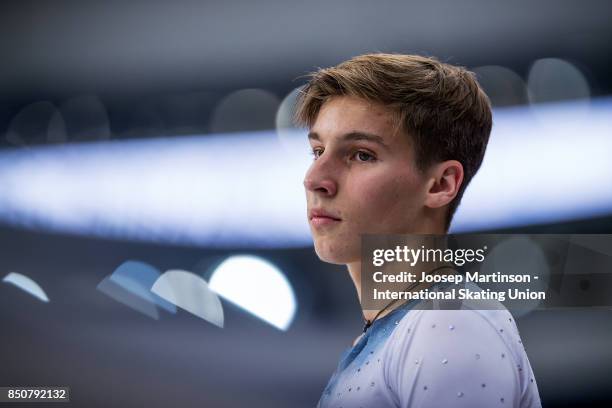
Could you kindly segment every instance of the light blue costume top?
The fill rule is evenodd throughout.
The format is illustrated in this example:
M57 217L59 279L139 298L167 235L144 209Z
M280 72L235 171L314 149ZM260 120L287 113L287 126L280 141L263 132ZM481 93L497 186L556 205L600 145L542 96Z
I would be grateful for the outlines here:
M370 408L403 407L422 408L458 407L474 408L485 407L539 408L541 404L536 381L514 320L508 310L498 301L487 301L487 310L481 310L483 303L474 304L464 300L458 310L447 310L441 301L413 301L407 302L390 313L376 320L354 346L345 350L338 366L323 392L317 407Z

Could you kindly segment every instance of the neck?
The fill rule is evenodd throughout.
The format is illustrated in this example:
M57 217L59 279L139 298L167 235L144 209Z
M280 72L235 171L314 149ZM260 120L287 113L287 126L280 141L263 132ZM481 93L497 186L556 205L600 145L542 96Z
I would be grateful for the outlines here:
M442 235L446 234L444 227L444 213L438 209L431 209L425 208L423 214L418 218L420 221L419 225L414 225L409 234L435 234ZM362 304L361 300L361 260L359 259L354 262L348 263L347 266L349 274L355 286L360 304ZM371 322L375 319L383 317L392 311L403 302L399 301L387 308L377 316L381 309L364 309L362 305L362 312L364 319ZM423 284L419 289L431 286L428 284Z
M361 259L347 264L347 269L355 287L360 304L363 304L361 294L362 284L361 286L362 281L361 277L362 267ZM362 305L362 310L363 318L371 322L376 318L377 319L381 318L390 313L403 303L402 301L398 301L386 308L372 309L365 309ZM425 289L433 285L430 283L417 284L413 289L415 291ZM450 269L446 269L435 273L442 274L450 274L455 273ZM436 234L443 235L444 232L440 233L438 230L428 232L428 234ZM433 270L435 266L439 266L444 263L430 266L429 269ZM377 314L382 310L381 314Z
M361 261L356 262L347 264L348 271L351 278L354 284L360 304L362 303L361 300ZM371 322L381 309L364 309L362 305L362 310L363 318ZM389 307L378 316L378 318L382 317L392 311L394 307Z

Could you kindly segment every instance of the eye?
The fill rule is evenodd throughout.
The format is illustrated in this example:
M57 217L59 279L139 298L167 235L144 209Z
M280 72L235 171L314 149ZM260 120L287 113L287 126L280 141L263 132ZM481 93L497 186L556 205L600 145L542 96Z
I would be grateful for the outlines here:
M322 148L313 148L310 152L314 159L315 160L322 154L323 150Z
M353 156L355 158L359 161L362 162L372 162L376 161L376 157L372 154L366 151L361 150L354 153Z

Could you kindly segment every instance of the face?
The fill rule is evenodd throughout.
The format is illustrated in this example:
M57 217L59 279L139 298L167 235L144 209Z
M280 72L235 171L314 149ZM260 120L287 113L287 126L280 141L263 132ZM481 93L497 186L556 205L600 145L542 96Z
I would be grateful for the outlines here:
M340 264L346 264L360 260L361 234L420 233L419 219L424 209L426 190L425 176L417 170L409 137L401 131L394 134L393 114L387 107L354 97L341 96L332 98L323 104L309 134L314 159L304 179L306 191L309 223L318 256L324 261Z

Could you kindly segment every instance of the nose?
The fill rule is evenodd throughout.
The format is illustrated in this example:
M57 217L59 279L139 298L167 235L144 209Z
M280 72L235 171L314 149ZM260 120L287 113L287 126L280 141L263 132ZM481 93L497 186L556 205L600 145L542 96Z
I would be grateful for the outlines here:
M333 177L332 178L333 172L329 167L329 165L325 163L323 158L318 158L311 166L305 176L303 184L307 191L312 192L327 197L333 197L337 192L337 183Z

